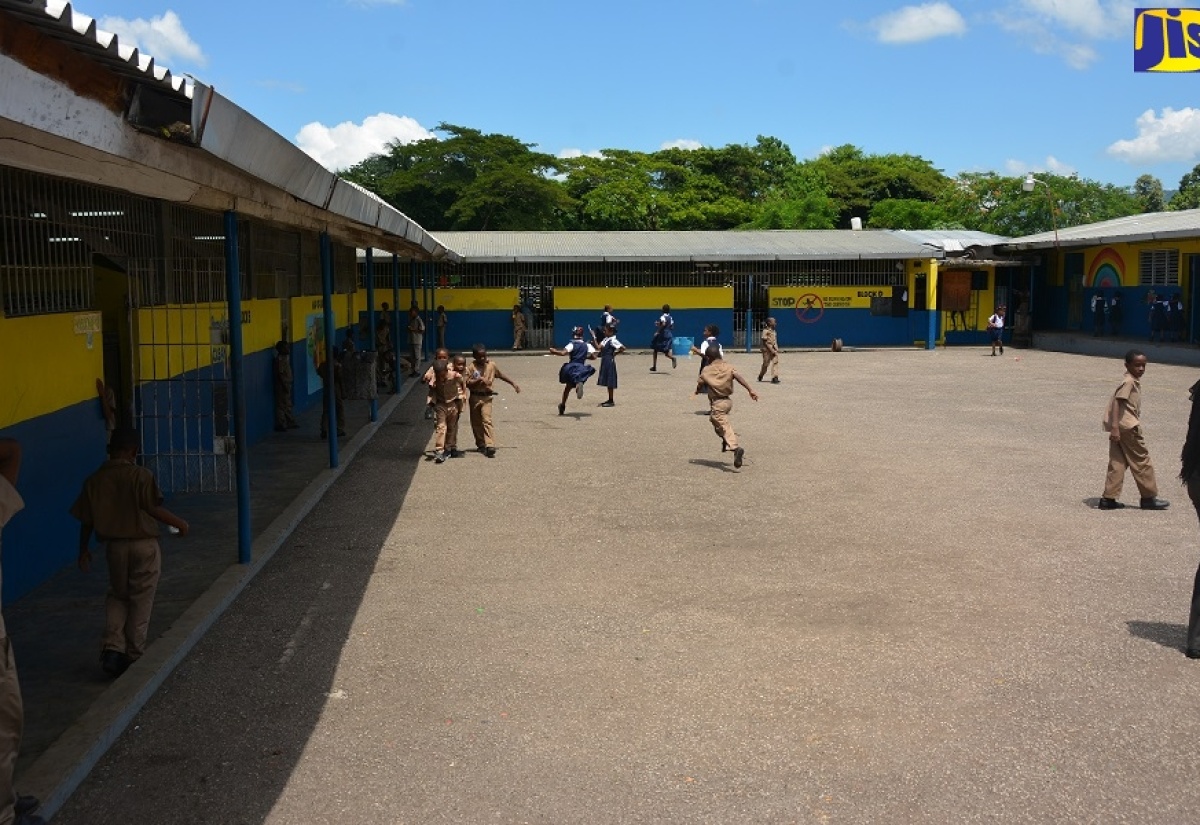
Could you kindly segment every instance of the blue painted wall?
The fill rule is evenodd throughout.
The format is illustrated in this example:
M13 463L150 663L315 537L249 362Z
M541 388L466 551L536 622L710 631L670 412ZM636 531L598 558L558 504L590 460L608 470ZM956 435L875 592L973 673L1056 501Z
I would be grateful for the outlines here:
M728 348L732 343L733 319L733 310L729 308L709 309L699 309L685 308L670 312L674 321L673 335L691 337L698 341L703 339L703 330L706 325L713 323L717 324L721 332L719 339L724 347ZM655 330L655 325L662 309L652 310L625 310L614 313L620 320L617 336L627 348L648 349ZM598 331L601 317L601 311L557 310L554 316L554 345L560 348L571 340L571 331L574 326L591 326Z
M68 513L85 480L105 459L106 428L98 400L90 400L56 412L0 430L0 436L15 438L21 442L23 457L18 487L26 506L3 530L3 600L5 604L28 592L77 558L79 523Z

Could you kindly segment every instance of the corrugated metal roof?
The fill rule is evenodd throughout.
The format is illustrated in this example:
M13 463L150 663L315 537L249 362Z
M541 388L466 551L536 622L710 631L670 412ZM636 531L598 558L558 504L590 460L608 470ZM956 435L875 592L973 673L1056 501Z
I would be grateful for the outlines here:
M1110 243L1181 239L1200 237L1200 209L1167 212L1146 213L1072 227L1062 228L1057 231L1045 232L1013 239L999 245L1000 249L1007 251L1042 249L1058 247L1079 247Z
M769 231L651 231L575 232L571 231L489 232L437 232L437 239L469 262L535 261L708 260L791 260L924 259L941 256L937 252L887 231L821 230L775 230Z
M1006 237L980 231L966 230L892 230L893 233L917 243L927 244L948 250L959 250L973 246L994 246L1010 239Z
M167 68L157 66L153 57L140 53L138 49L120 44L117 35L99 28L93 18L73 10L71 4L56 0L2 0L0 7L52 38L64 42L87 58L103 65L115 74L145 82L153 82L189 100L192 94L192 83L184 76L173 75Z
M165 68L157 66L153 58L119 42L116 35L98 28L94 19L75 11L70 4L55 0L0 0L0 8L38 31L122 77L140 84L153 84L158 91L177 97L185 110L191 108L192 142L207 154L228 163L253 178L289 193L305 203L397 238L437 259L445 257L455 261L456 256L402 213L372 193L337 177L285 138L203 83L173 75Z

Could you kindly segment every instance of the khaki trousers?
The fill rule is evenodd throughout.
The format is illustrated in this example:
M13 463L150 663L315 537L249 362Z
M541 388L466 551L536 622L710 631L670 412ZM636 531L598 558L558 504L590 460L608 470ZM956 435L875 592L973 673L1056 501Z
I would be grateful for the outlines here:
M144 652L153 602L161 570L161 555L158 539L110 540L107 544L107 558L110 586L106 598L106 628L103 641L103 649L123 652L131 661L139 658Z
M276 387L275 404L275 428L286 428L299 426L294 414L294 407L292 397L292 388L290 384L285 387Z
M435 451L440 452L448 452L457 448L457 435L461 410L460 402L457 400L447 402L440 402L435 404Z
M779 360L778 353L771 353L763 350L762 356L763 360L758 379L762 379L769 369L771 379L778 378L779 372Z
M1124 476L1127 469L1131 472L1142 498L1156 497L1158 492L1155 474L1140 427L1120 431L1120 441L1110 441L1109 464L1105 483L1104 498L1118 499L1122 490Z
M732 427L729 416L732 409L732 401L728 399L719 399L710 401L711 411L709 419L717 435L722 438L731 450L739 447L737 436Z
M492 395L477 395L473 394L469 396L470 410L470 421L475 442L477 447L494 447L494 435L492 419Z
M0 825L9 825L13 822L16 797L13 787L13 774L19 751L23 727L23 709L15 661L10 640L0 618Z

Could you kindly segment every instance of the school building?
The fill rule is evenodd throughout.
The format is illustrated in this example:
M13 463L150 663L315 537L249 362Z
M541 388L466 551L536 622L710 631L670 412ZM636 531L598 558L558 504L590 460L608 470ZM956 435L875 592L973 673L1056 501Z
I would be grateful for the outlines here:
M85 477L104 460L108 428L128 423L141 429L143 457L168 493L237 493L239 523L248 486L246 448L273 428L272 349L284 340L296 372L292 399L299 410L330 403L317 371L350 330L367 349L386 301L397 349L405 350L403 310L415 303L427 326L425 350L433 346L437 306L448 313L447 344L458 351L480 342L497 351L511 348L513 308L528 319L527 348L564 344L574 325L595 326L605 305L613 306L626 345L646 348L663 305L670 305L678 337L697 338L706 324L717 323L728 346L755 346L765 318L775 316L784 348L826 348L836 338L851 346L932 347L986 343L987 319L997 304L1008 304L1011 341L1036 344L1037 332L1078 329L1092 289L1120 290L1127 302L1128 335L1147 331L1143 302L1152 291L1178 290L1194 310L1200 217L1197 211L1148 215L1016 240L963 231L585 232L428 232L376 197L328 172L244 110L202 83L174 76L70 8L35 0L0 0L0 321L0 437L18 437L25 453L20 489L28 504L3 533L3 598L15 599L74 561L78 525L66 514ZM330 461L337 463L337 441L330 438ZM248 529L237 553L245 561Z
M338 178L225 97L201 83L173 75L69 7L38 0L0 0L0 349L0 437L17 437L25 453L19 486L27 506L3 531L3 596L6 604L74 561L79 526L66 514L85 477L104 460L109 427L130 424L141 429L143 458L166 492L236 492L249 498L245 447L273 428L272 356L277 341L287 342L295 369L294 403L301 410L326 400L316 369L330 356L336 331L357 320L359 312L389 299L358 290L356 249L373 248L379 265L412 283L419 268L456 256L423 229L373 195Z

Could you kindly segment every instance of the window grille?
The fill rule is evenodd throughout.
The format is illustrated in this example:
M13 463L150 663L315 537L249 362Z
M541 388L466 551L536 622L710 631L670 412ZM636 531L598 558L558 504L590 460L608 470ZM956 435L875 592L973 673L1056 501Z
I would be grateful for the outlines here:
M126 259L138 255L153 255L157 228L156 205L152 200L93 186L0 166L0 292L5 314L11 316L84 311L94 309L94 281L93 264L97 255L124 269Z
M1179 252L1175 249L1162 249L1160 250L1143 250L1139 252L1139 282L1143 285L1179 285Z

